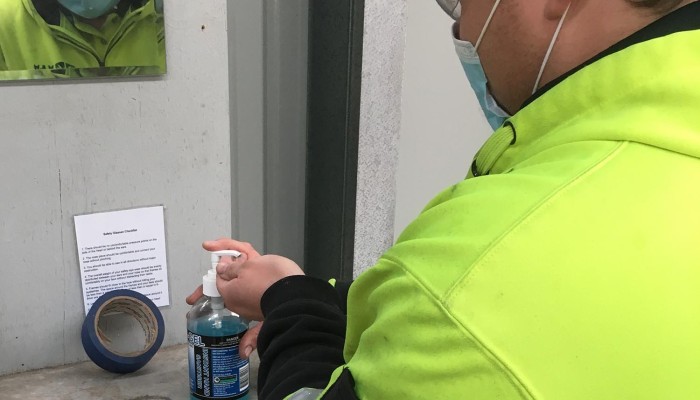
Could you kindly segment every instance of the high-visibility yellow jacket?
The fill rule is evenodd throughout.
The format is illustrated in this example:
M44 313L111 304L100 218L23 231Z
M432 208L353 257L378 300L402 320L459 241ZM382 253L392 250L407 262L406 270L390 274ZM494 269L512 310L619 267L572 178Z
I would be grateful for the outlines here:
M260 302L266 320L257 339L261 360L259 388L262 399L316 398L319 392L300 388L327 388L323 399L623 400L700 399L700 82L700 3L695 2L653 23L547 86L493 134L478 154L469 178L451 187L432 201L376 264L350 285L345 318L342 298L324 281L302 276L285 278L268 289Z

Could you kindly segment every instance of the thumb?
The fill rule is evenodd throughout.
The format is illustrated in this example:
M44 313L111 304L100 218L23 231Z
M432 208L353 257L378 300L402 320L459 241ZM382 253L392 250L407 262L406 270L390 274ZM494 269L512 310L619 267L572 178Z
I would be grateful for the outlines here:
M257 347L257 341L263 322L259 322L255 327L251 328L246 332L241 340L239 351L239 356L244 359L248 359L250 355Z

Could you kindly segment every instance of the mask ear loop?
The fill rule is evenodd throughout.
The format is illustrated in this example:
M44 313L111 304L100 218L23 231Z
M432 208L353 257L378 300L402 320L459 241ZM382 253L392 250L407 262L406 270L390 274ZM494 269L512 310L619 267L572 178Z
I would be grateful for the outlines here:
M545 68L550 57L557 39L559 35L570 8L571 7L571 3L567 7L561 19L560 20L551 42L545 56L534 87L532 93L533 94L538 90Z
M487 19L485 24L475 45L475 50L478 50L479 47L481 42L484 37L488 27L489 26L494 15L501 1L502 0L497 0L494 5Z

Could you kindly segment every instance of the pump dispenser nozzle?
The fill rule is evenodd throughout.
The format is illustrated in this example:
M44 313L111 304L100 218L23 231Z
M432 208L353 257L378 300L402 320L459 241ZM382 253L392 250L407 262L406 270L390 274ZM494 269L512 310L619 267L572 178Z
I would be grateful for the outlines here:
M237 258L241 256L240 252L233 250L226 250L220 251L212 252L211 257L211 268L206 275L203 276L203 295L210 297L221 297L216 286L216 279L217 275L216 268L219 262L221 257L228 256L233 258Z

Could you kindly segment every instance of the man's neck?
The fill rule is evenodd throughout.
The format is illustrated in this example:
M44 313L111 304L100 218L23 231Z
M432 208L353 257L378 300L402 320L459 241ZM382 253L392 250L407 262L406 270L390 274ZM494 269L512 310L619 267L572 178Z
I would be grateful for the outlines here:
M692 1L684 2L680 8L688 6L684 11L677 8L672 11L673 15L659 15L653 23L650 23L606 47L604 49L554 78L545 85L536 93L525 101L521 108L526 106L564 79L588 65L602 58L636 44L659 37L682 31L691 30L696 30L700 28L699 22L695 17L700 9L700 1ZM657 21L661 19L664 21Z
M578 13L573 9L574 15L570 14L559 38L541 82L543 85L557 78L620 41L662 17L662 15L641 12L622 1L600 1L595 3L599 7L582 7ZM606 14L609 18L599 18Z

